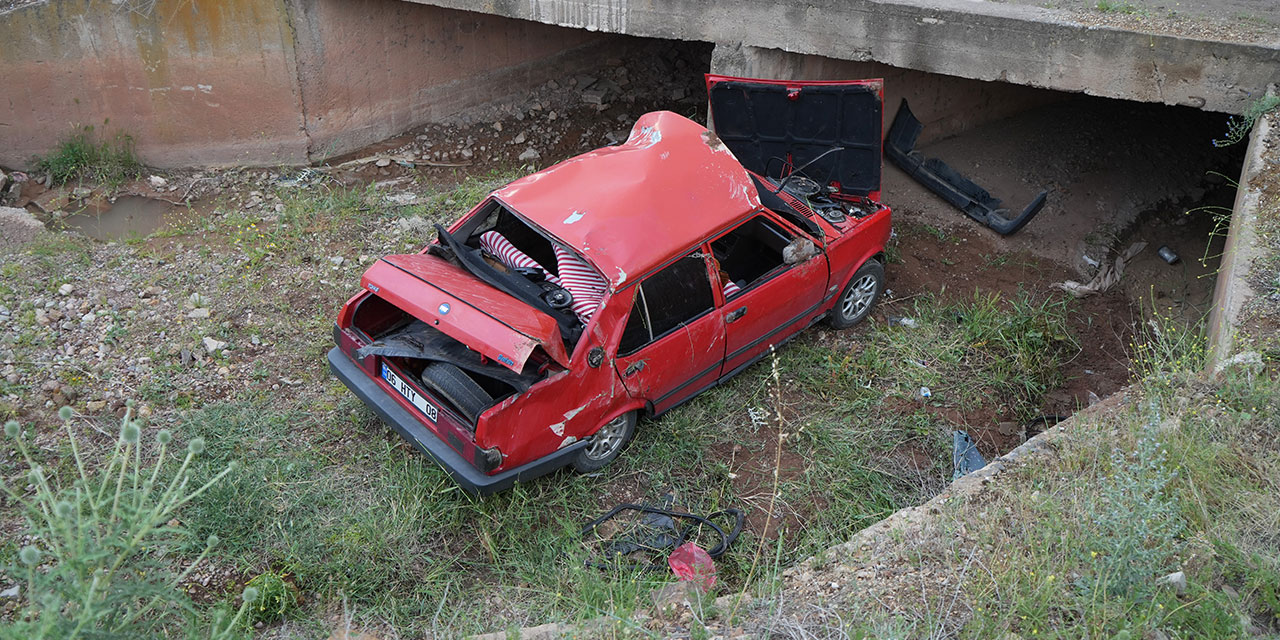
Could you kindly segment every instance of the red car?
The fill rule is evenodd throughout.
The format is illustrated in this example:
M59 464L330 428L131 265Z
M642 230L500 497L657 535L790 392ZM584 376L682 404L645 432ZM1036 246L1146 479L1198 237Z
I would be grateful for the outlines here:
M806 327L825 317L835 328L849 327L867 316L884 288L884 246L890 235L890 209L880 203L882 81L797 83L707 76L714 132L672 112L652 112L638 119L625 143L586 153L511 183L491 194L418 254L385 256L362 276L363 289L341 308L328 357L332 371L401 435L439 463L467 491L484 495L569 465L582 472L597 470L615 459L635 433L637 417L659 415L736 374Z

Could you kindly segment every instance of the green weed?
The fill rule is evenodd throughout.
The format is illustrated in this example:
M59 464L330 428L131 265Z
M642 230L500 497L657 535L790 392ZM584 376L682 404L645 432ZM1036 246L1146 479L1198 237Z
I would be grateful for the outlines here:
M204 449L203 439L192 439L176 472L168 464L169 431L158 431L154 444L142 441L142 426L127 412L112 452L100 465L83 458L70 422L71 409L61 409L71 458L61 462L75 466L64 473L44 467L36 458L18 422L5 423L5 434L14 442L27 467L22 489L5 485L8 497L22 508L32 543L22 547L8 573L24 577L22 606L0 629L8 637L73 639L83 637L152 635L184 625L194 612L181 587L219 542L216 535L207 536L199 554L179 572L163 559L164 552L172 550L181 531L172 521L181 509L231 473L230 465L202 483L192 483L191 465ZM224 638L233 633L245 609L244 605L227 626L215 621L209 638Z
M1118 2L1111 0L1098 0L1095 6L1096 9L1103 12L1110 12L1126 14L1133 14L1141 12L1135 5L1127 2Z
M1228 117L1227 130L1223 138L1213 140L1212 144L1216 147L1224 147L1236 144L1246 139L1257 120L1280 106L1280 96L1268 94L1252 101L1241 115Z
M76 180L85 181L116 187L138 176L142 166L135 154L133 140L128 134L118 133L106 140L99 140L93 126L87 125L77 129L60 143L49 155L35 160L36 168L49 174L56 185Z

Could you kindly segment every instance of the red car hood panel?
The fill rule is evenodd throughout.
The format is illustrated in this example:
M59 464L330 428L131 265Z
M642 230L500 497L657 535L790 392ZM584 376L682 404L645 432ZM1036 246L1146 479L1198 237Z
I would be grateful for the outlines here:
M479 280L464 270L438 257L423 254L388 255L373 264L362 277L362 284L365 288L464 344L516 372L521 372L527 359L535 348L541 346L552 359L567 368L569 361L557 323L553 318Z

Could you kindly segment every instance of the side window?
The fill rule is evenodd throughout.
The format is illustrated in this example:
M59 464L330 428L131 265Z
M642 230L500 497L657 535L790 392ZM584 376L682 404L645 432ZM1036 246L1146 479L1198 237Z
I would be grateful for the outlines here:
M712 309L714 300L704 261L699 251L680 259L637 285L637 290L631 313L619 344L618 355L628 355L679 326Z
M784 251L796 236L764 216L755 216L711 243L714 255L725 275L739 289L746 289L774 270L785 264Z

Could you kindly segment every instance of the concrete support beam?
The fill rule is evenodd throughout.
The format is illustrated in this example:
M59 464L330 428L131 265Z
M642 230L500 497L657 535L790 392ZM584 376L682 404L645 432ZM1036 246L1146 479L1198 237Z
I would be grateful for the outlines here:
M800 4L758 0L708 3L697 0L665 0L654 2L583 0L411 0L432 5L471 10L568 27L648 37L702 41L812 55L858 62L873 62L925 72L1138 101L1183 105L1214 111L1239 113L1275 79L1280 68L1280 50L1274 46L1220 42L1089 26L1068 20L1065 14L1037 7L965 0L813 0Z
M1214 303L1207 322L1208 350L1207 367L1212 373L1236 353L1239 326L1247 304L1257 295L1250 282L1255 261L1264 256L1265 250L1259 235L1260 216L1266 215L1274 219L1280 212L1275 210L1263 211L1264 207L1280 207L1276 202L1265 202L1260 184L1266 172L1275 172L1280 164L1280 152L1275 148L1274 138L1280 131L1275 125L1278 119L1275 115L1260 117L1253 129L1240 179L1227 238L1215 287Z

